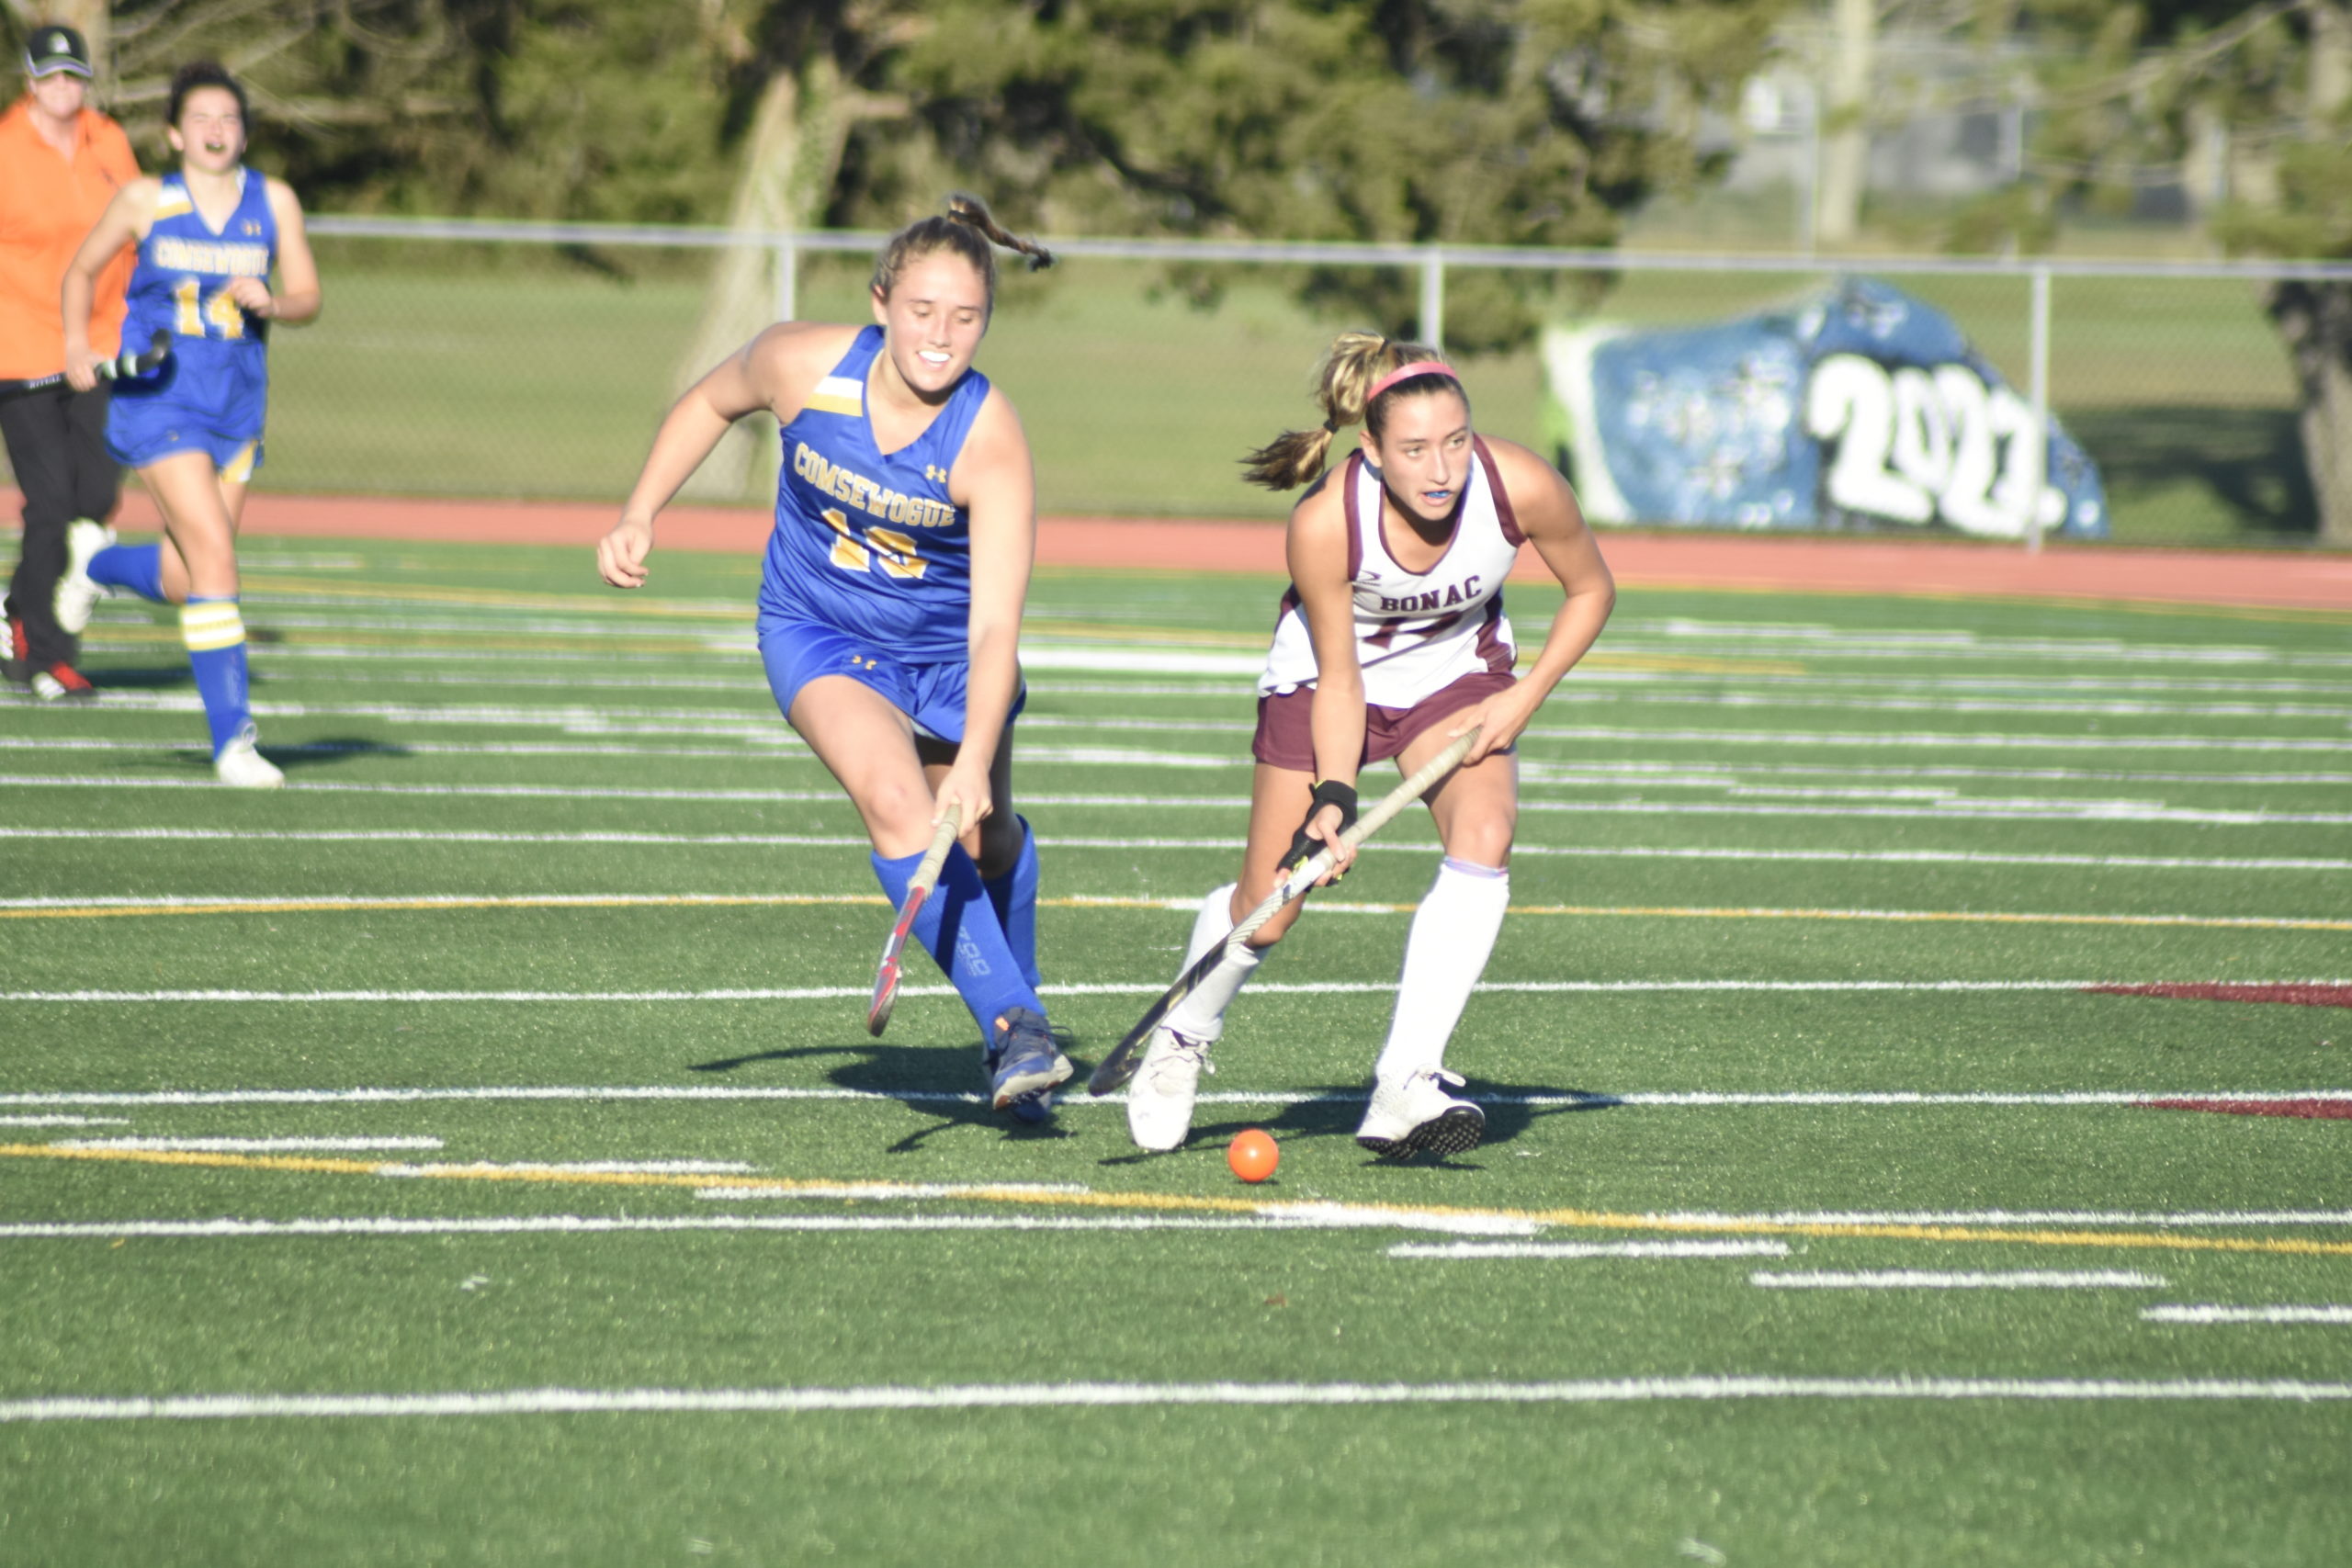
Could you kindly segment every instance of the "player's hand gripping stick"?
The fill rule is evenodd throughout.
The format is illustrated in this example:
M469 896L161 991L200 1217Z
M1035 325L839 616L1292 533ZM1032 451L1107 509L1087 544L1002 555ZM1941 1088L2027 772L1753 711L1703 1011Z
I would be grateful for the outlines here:
M170 333L157 329L146 351L135 351L127 347L115 358L101 362L94 368L101 382L126 379L153 373L170 355ZM62 384L66 378L62 371L21 380L0 382L0 400Z
M866 1022L870 1034L879 1038L888 1024L900 983L903 952L916 919L935 885L945 858L960 829L961 803L951 802L944 817L935 824L933 837L910 880L882 954L874 983Z
M1103 1059L1090 1077L1089 1091L1098 1097L1125 1086L1140 1066L1140 1049L1162 1019L1215 969L1233 945L1243 943L1283 908L1310 890L1333 865L1334 853L1328 846L1289 871L1267 897L1235 927L1228 936L1186 970ZM1342 833L1341 841L1351 848L1363 842L1461 762L1481 733L1475 727L1408 776Z

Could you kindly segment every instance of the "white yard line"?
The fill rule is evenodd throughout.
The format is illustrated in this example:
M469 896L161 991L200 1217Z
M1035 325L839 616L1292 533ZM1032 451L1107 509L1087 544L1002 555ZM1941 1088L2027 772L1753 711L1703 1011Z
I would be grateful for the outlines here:
M81 990L0 992L0 1003L144 1004L473 1003L573 1004L840 1000L868 997L867 987L832 987L616 991L320 989L302 991L175 988L141 991ZM1533 981L1477 983L1473 991L1485 994L1566 995L1726 994L2081 993L2120 982L2083 981L2011 982ZM1268 982L1250 987L1251 995L1379 996L1394 992L1393 982ZM1153 997L1165 988L1157 981L1116 984L1051 985L1039 987L1045 997ZM900 997L944 998L956 994L947 985L905 986ZM2229 982L2231 984L2344 986L2351 981ZM2143 982L2147 984L2189 984L2222 982Z
M0 1116L0 1126L69 1126L90 1125L130 1125L128 1118L95 1117L62 1114L53 1115Z
M2087 801L2071 807L2043 799L1987 800L1951 797L1917 806L1876 806L1857 802L1810 804L1521 799L1522 813L1617 816L1865 818L1900 820L2153 823L2247 827L2352 825L2352 813L2228 810L2167 807L2156 802ZM839 792L814 790L443 784L302 780L288 787L301 793L493 799L633 800L765 803L838 803ZM1024 805L1165 811L1179 808L1237 810L1247 803L1236 795L1174 796L1033 794L1022 797ZM60 773L0 775L0 787L151 790L218 789L211 779Z
M78 897L47 896L0 898L0 911L195 911L219 914L242 912L450 911L560 908L682 908L878 906L883 901L874 893L617 893L428 894L378 896L100 895ZM1519 904L1510 912L1521 916L1655 919L1794 919L1871 923L1935 923L2199 928L2215 930L2352 931L2352 919L2157 913L1904 909L1748 906L1599 906ZM1048 905L1191 911L1196 901L1189 898L1078 897L1043 901ZM1413 913L1415 905L1330 902L1316 906L1325 915L1404 916Z
M2166 1285L2165 1278L2132 1271L2079 1271L1943 1272L1909 1270L1863 1272L1753 1273L1749 1278L1754 1286L1777 1289L1894 1290L2156 1289Z
M2235 1324L2298 1325L2304 1324L2352 1324L2352 1304L2330 1304L2232 1306L2213 1304L2161 1304L2144 1308L2140 1314L2144 1321L2198 1325Z
M888 1201L972 1198L977 1196L1033 1195L1041 1197L1084 1194L1091 1190L1080 1184L1001 1183L909 1183L876 1181L805 1187L797 1185L787 1190L758 1186L715 1186L695 1190L697 1199L721 1201L811 1199Z
M978 1103L978 1092L700 1084L674 1085L395 1087L335 1089L254 1089L133 1091L26 1091L0 1093L0 1106L114 1108L159 1105L416 1103L440 1101L834 1101L908 1103ZM1563 1108L1928 1107L2128 1107L2165 1099L2219 1098L2245 1101L2352 1100L2352 1089L2117 1091L1642 1091L1469 1096L1481 1103ZM1259 1106L1357 1103L1362 1094L1271 1090L1203 1094L1202 1103ZM2299 1211L2277 1223L2345 1223L2352 1214L2332 1211ZM1125 1097L1071 1095L1057 1101L1065 1109L1124 1105ZM2065 1215L2014 1215L2015 1223L2039 1222Z
M1791 1249L1785 1242L1754 1240L1678 1240L1674 1241L1596 1243L1541 1242L1507 1243L1461 1242L1441 1244L1402 1243L1389 1247L1386 1256L1398 1258L1449 1260L1488 1259L1671 1259L1788 1256Z
M1161 1214L1104 1215L944 1214L754 1214L719 1213L677 1216L589 1216L549 1214L440 1218L335 1216L284 1220L203 1219L0 1224L0 1242L127 1237L209 1239L259 1239L308 1236L394 1237L410 1235L737 1232L1015 1232L1286 1231L1365 1228L1352 1222L1283 1215L1213 1216Z
M0 839L202 842L305 842L704 846L716 847L766 846L865 850L870 841L862 835L833 834L672 833L607 830L521 832L465 829L321 829L95 826L28 827L0 824ZM2352 859L2294 857L2203 857L2002 852L1964 851L1643 847L1518 844L1511 846L1514 857L1823 863L1929 864L2214 871L2352 871ZM1039 833L1041 851L1203 851L1238 853L1245 841L1238 837L1196 838L1048 836ZM1362 846L1359 852L1428 855L1442 851L1438 843L1375 840Z
M2352 1401L2352 1382L2214 1379L2067 1380L1718 1375L1521 1382L1404 1383L1085 1383L736 1389L560 1387L429 1393L216 1393L119 1397L53 1396L0 1402L0 1423L96 1420L445 1417L588 1413L833 1412L1181 1406L1260 1407L1589 1404L1797 1399L1826 1401L2253 1402L2311 1404Z

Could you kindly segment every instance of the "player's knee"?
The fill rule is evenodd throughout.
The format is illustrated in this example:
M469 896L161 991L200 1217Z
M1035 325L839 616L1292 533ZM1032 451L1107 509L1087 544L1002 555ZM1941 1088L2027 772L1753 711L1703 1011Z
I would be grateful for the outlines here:
M1445 847L1449 856L1489 868L1505 865L1515 835L1516 818L1515 811L1486 815L1472 820L1456 824L1453 832L1448 835Z
M865 791L859 803L875 836L911 837L928 840L933 798L928 791L895 780L875 785Z

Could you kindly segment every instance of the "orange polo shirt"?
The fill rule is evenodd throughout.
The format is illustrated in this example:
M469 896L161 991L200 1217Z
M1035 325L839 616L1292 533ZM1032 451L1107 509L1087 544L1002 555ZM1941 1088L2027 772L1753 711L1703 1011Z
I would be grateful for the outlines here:
M118 189L139 176L138 164L127 138L117 122L87 107L77 116L75 155L68 162L32 124L29 94L0 117L0 380L44 376L64 368L64 343L60 294L64 270ZM127 290L137 251L128 246L98 275L89 338L92 349L108 355L118 353Z

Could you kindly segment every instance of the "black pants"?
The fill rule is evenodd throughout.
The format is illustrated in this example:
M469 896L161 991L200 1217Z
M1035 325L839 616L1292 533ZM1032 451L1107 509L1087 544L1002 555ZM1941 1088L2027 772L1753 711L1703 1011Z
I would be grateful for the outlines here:
M21 554L6 602L6 615L23 622L31 668L40 670L78 659L77 640L64 634L54 620L53 592L66 564L66 525L79 517L105 523L115 510L119 493L119 469L104 445L110 389L104 385L80 394L62 386L0 401L0 429L17 483L25 494Z

